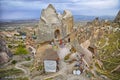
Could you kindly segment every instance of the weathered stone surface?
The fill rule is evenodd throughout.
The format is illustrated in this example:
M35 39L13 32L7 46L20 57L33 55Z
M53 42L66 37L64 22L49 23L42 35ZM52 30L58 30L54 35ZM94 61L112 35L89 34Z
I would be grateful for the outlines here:
M114 21L115 22L120 24L120 11L119 11Z
M0 52L0 64L3 63L8 62L9 58L9 57L6 52Z
M71 12L67 10L64 10L63 17L63 21L62 19L63 24L67 29L66 28L68 35L71 31L72 33L73 25L73 17Z
M7 48L6 43L0 36L0 64L4 63L8 61L12 55L11 51Z
M82 53L84 56L83 61L86 65L90 66L90 65L92 62L92 54L88 49L84 47L79 44L78 40L75 39L71 44L81 56Z
M47 8L42 10L41 15L41 21L42 21L46 24L59 23L60 23L59 19L57 15L58 15L56 12L55 8L50 4L49 4Z
M67 10L64 11L63 15L57 13L55 9L52 5L53 4L49 4L47 8L42 10L39 24L38 34L37 41L40 43L47 41L50 41L56 39L61 39L68 35L72 30L73 26L73 17L71 12Z

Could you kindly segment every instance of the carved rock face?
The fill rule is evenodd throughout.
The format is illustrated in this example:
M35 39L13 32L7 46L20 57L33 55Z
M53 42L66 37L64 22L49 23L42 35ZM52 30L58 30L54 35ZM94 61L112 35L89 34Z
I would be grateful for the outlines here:
M11 51L6 47L6 44L4 40L0 38L0 64L7 62L12 55Z
M120 23L120 11L119 11L114 21L114 22L119 23Z
M6 52L0 52L0 64L7 62L8 62L9 58L9 57Z
M66 25L64 26L68 29L66 29L68 34L71 32L72 32L73 26L73 17L71 12L67 10L64 10L63 17L63 21L62 19L63 25Z
M59 23L60 23L60 21L57 15L58 15L56 12L55 8L50 4L49 4L47 8L42 10L41 15L41 21L42 21L46 24Z
M71 12L67 10L64 11L63 14L58 13L60 14L58 14L52 4L49 4L47 8L42 10L39 24L38 37L38 41L41 43L46 41L50 41L54 39L58 38L55 34L55 31L58 30L59 30L59 35L59 39L61 39L68 35L73 29L73 17Z

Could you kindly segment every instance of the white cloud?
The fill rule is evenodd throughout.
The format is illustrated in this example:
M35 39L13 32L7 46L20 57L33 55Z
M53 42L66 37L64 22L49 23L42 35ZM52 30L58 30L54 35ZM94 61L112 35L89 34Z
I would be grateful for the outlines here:
M88 6L90 8L95 8L102 9L111 8L118 7L119 3L118 4L118 0L114 1L116 0L93 0L93 1L81 3L84 5L82 6Z
M75 15L99 15L97 16L102 15L116 15L118 10L120 10L120 1L118 0L1 0L0 3L0 8L1 6L0 10L2 7L2 10L1 10L4 15L3 14L2 19L3 17L8 18L6 17L11 18L17 18L20 16L18 15L24 16L30 18L31 16L31 15L27 15L32 13L27 12L27 11L32 11L30 12L37 10L38 12L42 9L47 7L49 3L53 4L57 10L64 11L62 10L67 9L71 11L73 11L71 12ZM6 15L10 13L10 12L8 11L15 11L10 15ZM32 17L33 16L37 14L32 14ZM24 12L25 10L26 12L25 14Z
M45 7L46 4L42 2L38 1L31 1L33 2L29 1L30 2L26 1L4 1L1 3L4 3L0 5L3 5L1 6L6 8L7 6L8 8L11 7L15 8L28 9L40 9L44 7Z
M120 5L119 0L70 0L75 3L61 3L61 5L57 5L58 10L59 9L63 9L61 8L67 9L71 10L74 14L81 14L81 12L84 16L85 14L88 15L116 15L117 11L120 9L119 6ZM90 13L85 13L88 12ZM84 15L83 13L84 11ZM62 7L61 6L62 4Z

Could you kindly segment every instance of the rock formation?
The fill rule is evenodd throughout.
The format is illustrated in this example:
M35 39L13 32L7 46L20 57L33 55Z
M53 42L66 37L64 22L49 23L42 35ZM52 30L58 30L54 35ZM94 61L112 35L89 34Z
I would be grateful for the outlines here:
M67 29L68 27L67 31L68 33L72 32L73 26L73 17L71 12L67 10L64 10L63 17L63 21L62 19L63 24Z
M120 11L119 11L114 21L115 22L120 24Z
M3 40L0 36L0 64L7 62L9 62L7 61L11 58L9 57L12 57L12 55L11 51L7 48L5 40Z
M98 17L94 19L92 23L94 26L99 26L100 24L99 18Z
M52 4L49 4L47 8L42 10L39 24L39 27L37 39L38 42L41 43L48 41L50 41L55 39L59 40L57 39L61 39L67 36L72 31L73 27L73 17L71 12L67 10L65 10L63 14L58 14Z
M60 23L60 21L57 15L59 15L55 12L57 11L55 9L50 3L47 8L42 10L41 15L40 23L46 24L59 23Z

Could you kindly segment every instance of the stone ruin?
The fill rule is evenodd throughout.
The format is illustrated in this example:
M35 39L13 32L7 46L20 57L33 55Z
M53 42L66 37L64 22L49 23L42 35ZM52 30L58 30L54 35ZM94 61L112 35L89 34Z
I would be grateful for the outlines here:
M58 40L62 39L72 32L73 26L73 17L71 12L67 10L64 10L63 14L62 15L57 13L55 9L52 4L49 4L47 8L42 10L40 19L38 32L37 39L38 42L41 43L54 40Z

